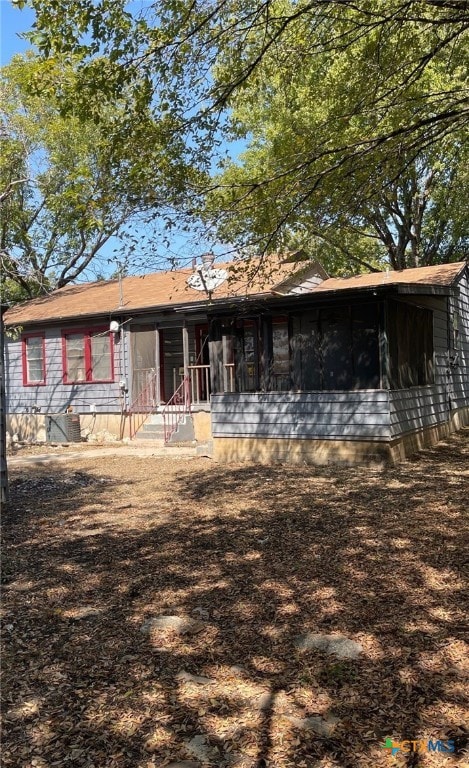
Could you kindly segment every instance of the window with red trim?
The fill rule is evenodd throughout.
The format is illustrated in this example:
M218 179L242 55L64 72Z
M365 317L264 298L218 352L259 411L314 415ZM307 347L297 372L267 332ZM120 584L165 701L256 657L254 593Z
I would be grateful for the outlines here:
M107 382L113 381L114 377L113 362L113 348L112 339L108 329L94 329L90 330L75 330L63 333L63 360L64 382L70 384L74 383Z
M41 385L45 385L45 338L43 333L35 334L27 334L22 337L23 386Z

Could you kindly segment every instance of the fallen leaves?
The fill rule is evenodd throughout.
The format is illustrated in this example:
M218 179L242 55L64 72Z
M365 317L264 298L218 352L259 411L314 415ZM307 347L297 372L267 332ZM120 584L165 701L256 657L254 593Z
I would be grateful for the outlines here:
M219 466L198 459L184 465L178 461L121 457L79 461L59 474L46 467L12 470L12 505L4 516L3 665L4 726L2 764L7 768L48 768L70 764L77 768L164 768L170 764L250 768L389 768L393 762L379 747L385 737L445 739L456 733L462 761L466 737L468 654L464 640L463 531L467 502L467 442L461 433L439 448L393 469ZM421 754L416 765L430 767L443 764L437 754ZM356 659L329 652L334 645L356 651ZM313 639L301 650L294 645L298 637Z

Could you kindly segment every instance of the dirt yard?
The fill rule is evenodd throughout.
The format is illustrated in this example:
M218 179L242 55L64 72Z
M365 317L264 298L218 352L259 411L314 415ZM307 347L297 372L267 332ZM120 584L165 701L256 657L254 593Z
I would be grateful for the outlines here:
M205 459L113 457L87 458L65 464L11 469L12 502L3 516L3 764L4 768L157 768L169 765L253 768L366 768L467 765L467 656L463 571L468 541L465 520L469 494L469 429L394 469L222 466ZM433 747L455 749L447 756L420 743L405 743L391 755L391 741L432 740ZM356 654L330 652L336 641L360 643Z

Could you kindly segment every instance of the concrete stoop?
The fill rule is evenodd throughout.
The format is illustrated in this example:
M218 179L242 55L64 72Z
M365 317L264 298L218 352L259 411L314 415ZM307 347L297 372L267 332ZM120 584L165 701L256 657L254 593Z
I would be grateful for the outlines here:
M150 415L143 425L137 432L135 436L137 439L157 441L164 441L164 423L162 414L158 413L155 413Z
M173 444L181 445L181 443L195 445L195 435L192 417L188 413L180 422L177 428L168 441L168 446L175 445Z
M167 444L167 447L193 447L196 445L194 428L192 417L188 413L181 421ZM156 442L164 442L164 422L162 414L156 413L151 415L138 431L135 436L135 440L150 440Z

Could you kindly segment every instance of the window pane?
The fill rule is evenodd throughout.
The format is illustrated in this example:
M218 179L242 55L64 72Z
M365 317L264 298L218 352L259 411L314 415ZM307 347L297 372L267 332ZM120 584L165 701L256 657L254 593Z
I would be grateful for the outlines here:
M43 381L43 369L42 360L38 360L34 361L28 361L28 381L30 382L39 381Z
M28 351L28 356L31 355L42 356L43 341L42 337L31 337L26 340Z
M91 354L92 376L92 380L110 380L112 375L110 338L107 334L104 336L91 336Z
M71 334L66 337L66 354L67 376L67 381L73 382L76 381L86 381L85 360L85 355L84 334Z
M28 383L41 381L44 381L44 366L43 345L43 341L42 337L31 337L26 340L27 377Z

